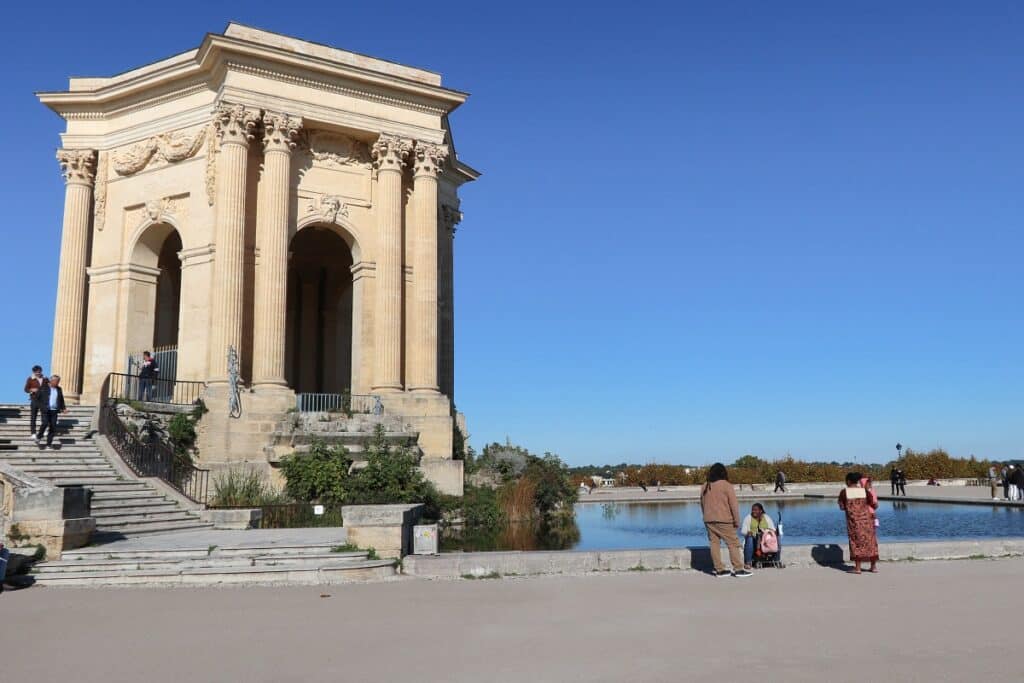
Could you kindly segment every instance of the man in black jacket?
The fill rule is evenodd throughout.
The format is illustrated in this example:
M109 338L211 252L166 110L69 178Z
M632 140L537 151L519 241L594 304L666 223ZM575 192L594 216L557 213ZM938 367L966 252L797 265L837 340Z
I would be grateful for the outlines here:
M42 410L42 422L36 438L36 443L41 446L44 433L46 433L46 446L52 447L53 438L57 425L59 415L66 412L66 407L62 389L59 385L60 381L59 375L53 375L47 383L40 387L37 393Z
M153 394L154 385L159 375L159 367L149 351L144 351L139 373L140 382L138 399L141 401L151 401Z
M1017 500L1019 501L1024 500L1024 467L1020 466L1014 468L1012 482L1017 488Z

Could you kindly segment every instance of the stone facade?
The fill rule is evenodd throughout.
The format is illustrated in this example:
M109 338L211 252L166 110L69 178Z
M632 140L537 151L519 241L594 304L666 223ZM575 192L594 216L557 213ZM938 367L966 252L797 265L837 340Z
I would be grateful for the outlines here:
M67 121L57 156L67 184L51 369L62 376L69 401L97 402L108 372L125 372L127 356L160 345L177 346L177 380L206 381L208 409L200 437L201 459L214 466L262 461L268 433L295 402L295 393L380 394L386 412L402 417L419 432L426 472L435 472L446 490L461 492L461 463L451 462L454 372L452 240L460 214L458 187L480 175L456 157L447 117L468 95L442 86L440 75L232 23L223 34L208 34L198 48L109 78L71 78L68 91L41 93L39 99ZM237 349L243 390L236 410L230 409L228 348Z

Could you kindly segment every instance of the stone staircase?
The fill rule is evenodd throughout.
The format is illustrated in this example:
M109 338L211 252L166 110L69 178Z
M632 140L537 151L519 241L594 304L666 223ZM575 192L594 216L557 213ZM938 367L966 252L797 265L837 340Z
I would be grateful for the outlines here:
M29 432L30 416L28 406L0 405L0 461L28 474L60 486L81 485L93 490L92 513L97 523L97 538L210 527L196 513L187 509L177 501L166 497L147 481L124 476L120 472L129 472L123 465L120 471L107 459L93 439L91 424L94 408L85 406L73 406L61 417L52 449L38 446Z
M397 575L396 560L368 559L366 552L332 552L338 546L315 544L293 546L267 545L214 546L190 548L138 549L90 548L64 552L61 561L36 564L32 576L37 584L51 586L121 586L132 585L155 586L208 586L232 584L261 585L281 584L298 585L314 585L390 579Z

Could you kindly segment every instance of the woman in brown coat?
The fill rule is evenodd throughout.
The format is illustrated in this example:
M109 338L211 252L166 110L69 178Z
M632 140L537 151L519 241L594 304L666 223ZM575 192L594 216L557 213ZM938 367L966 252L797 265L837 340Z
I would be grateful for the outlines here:
M724 576L728 574L722 562L720 542L724 541L728 547L733 576L744 578L753 575L744 568L737 530L741 523L738 502L733 486L728 480L727 470L723 464L715 463L709 470L708 480L701 492L701 504L705 526L707 531L715 576Z

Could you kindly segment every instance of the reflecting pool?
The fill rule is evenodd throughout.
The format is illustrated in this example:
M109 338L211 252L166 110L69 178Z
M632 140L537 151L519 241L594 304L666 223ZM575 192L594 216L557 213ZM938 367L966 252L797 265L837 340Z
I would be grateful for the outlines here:
M672 548L707 545L699 503L693 502L629 503L583 503L575 505L575 521L546 526L520 524L494 530L447 530L442 538L442 551L547 550L602 550ZM1009 538L1024 538L1024 509L999 506L882 501L878 510L880 542ZM763 501L767 512L776 523L782 520L784 545L847 544L845 517L834 499L807 499L773 500L769 497ZM741 513L745 516L754 500L741 501Z

